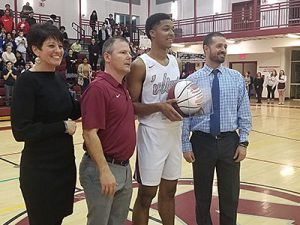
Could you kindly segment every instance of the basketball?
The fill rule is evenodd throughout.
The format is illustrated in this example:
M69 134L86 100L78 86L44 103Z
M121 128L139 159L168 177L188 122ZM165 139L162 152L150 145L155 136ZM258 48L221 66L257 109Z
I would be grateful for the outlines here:
M177 102L173 104L173 106L176 110L178 112L183 116L191 116L201 111L203 102L204 102L203 94L199 87L194 83L191 81L183 80L178 82L175 85L169 89L168 95L168 99L177 99Z

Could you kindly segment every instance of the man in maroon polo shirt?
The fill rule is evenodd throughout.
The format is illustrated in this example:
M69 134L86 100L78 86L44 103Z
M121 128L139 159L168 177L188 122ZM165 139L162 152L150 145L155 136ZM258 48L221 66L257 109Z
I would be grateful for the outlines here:
M96 79L87 88L82 97L81 103L83 134L85 144L87 152L83 156L80 166L80 181L85 193L88 208L87 223L89 225L110 224L108 225L124 224L129 210L129 206L132 194L132 175L129 160L134 151L136 141L135 126L135 120L132 102L127 89L124 83L124 76L130 71L131 59L129 44L127 40L121 37L114 37L109 39L104 43L102 52L105 63L105 71L99 73Z

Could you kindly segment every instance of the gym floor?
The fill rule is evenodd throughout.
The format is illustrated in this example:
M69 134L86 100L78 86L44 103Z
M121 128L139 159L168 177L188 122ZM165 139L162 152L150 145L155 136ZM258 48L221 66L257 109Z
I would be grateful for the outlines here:
M287 101L285 106L264 103L260 105L253 102L251 108L253 119L253 129L250 136L250 144L247 157L242 163L241 172L241 191L238 215L238 225L284 225L291 224L300 225L300 110L300 102L292 101ZM23 144L14 141L10 127L10 122L0 122L0 141L1 145L0 152L0 223L5 225L12 224L24 225L28 224L25 207L19 187L19 166L20 154ZM195 225L194 202L191 165L183 161L182 166L183 170L176 195L176 224L184 224ZM63 221L63 225L81 225L86 224L86 216L87 210L82 189L78 181L75 196L74 213ZM74 137L77 166L83 154L82 145L82 135L81 123L78 123L78 129ZM215 225L219 225L218 218L219 213L218 209L217 190L215 186L213 193L213 198L211 211ZM157 211L156 203L157 199L154 199L150 212L150 219L149 224L162 224ZM136 185L134 182L134 192L130 208L132 209L137 191ZM131 165L134 170L135 155L131 160ZM127 224L131 224L130 220L132 214L130 210Z

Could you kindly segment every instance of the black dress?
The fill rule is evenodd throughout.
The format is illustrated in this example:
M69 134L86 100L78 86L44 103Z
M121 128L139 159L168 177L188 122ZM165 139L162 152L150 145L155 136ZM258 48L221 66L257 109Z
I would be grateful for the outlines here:
M15 140L25 142L21 157L20 170L20 186L23 196L31 225L51 225L56 224L66 216L72 214L73 210L73 198L75 189L76 177L76 170L74 152L73 139L71 135L65 133L65 127L63 121L69 118L76 119L80 117L80 108L79 103L74 101L71 97L65 83L60 76L55 75L54 72L37 72L25 71L18 79L15 85L14 96L12 106L12 129Z

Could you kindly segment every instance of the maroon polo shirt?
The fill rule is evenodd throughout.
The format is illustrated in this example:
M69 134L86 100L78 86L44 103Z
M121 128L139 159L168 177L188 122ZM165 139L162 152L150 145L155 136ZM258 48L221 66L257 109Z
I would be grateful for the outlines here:
M98 134L102 144L103 150L105 155L112 157L117 160L128 160L132 155L134 151L136 142L135 121L133 106L129 93L125 85L117 82L111 75L104 72L99 72L97 78L91 83L83 94L81 101L82 123L83 129L99 129Z

